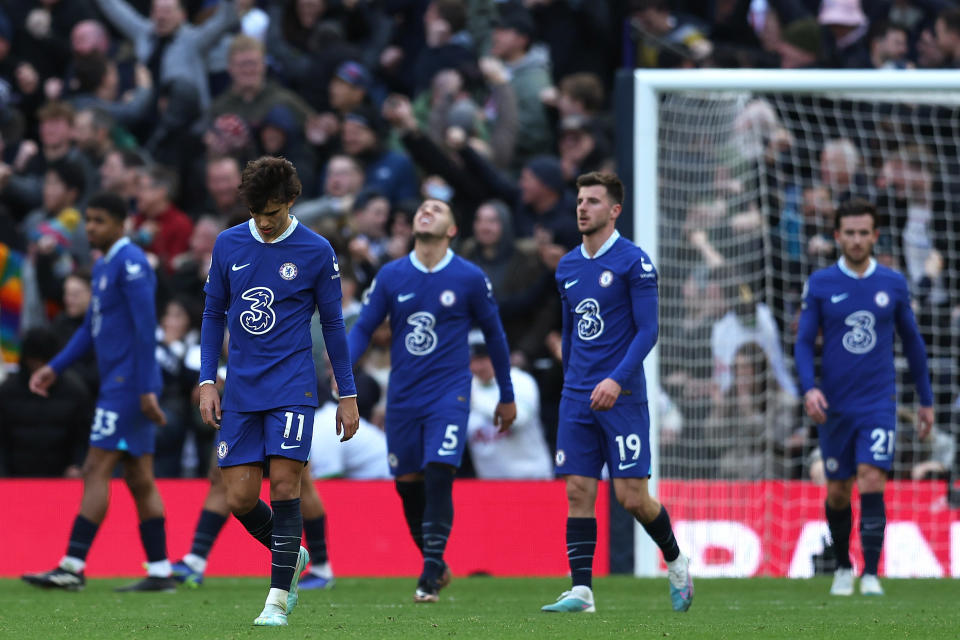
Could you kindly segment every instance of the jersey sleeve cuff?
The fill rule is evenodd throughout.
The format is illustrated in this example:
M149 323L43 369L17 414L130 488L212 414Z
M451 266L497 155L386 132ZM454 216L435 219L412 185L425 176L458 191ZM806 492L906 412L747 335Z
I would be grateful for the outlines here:
M209 380L203 380L198 383L198 387L201 387L208 384L215 384L215 380L211 380L207 379Z

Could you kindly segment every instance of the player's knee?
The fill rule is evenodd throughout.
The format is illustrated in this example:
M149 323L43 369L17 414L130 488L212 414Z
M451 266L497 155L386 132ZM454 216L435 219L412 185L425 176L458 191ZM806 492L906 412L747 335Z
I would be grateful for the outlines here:
M259 495L255 493L247 494L235 492L228 492L226 497L227 505L231 513L237 516L246 514L253 510L257 505L259 501Z
M596 497L596 485L585 478L568 477L566 484L566 492L569 505L573 509L587 509L592 508Z
M131 494L136 498L140 498L151 492L154 484L152 475L145 473L139 468L128 467L124 473L124 479Z
M648 495L642 492L632 491L628 491L617 497L624 509L643 522L649 522L656 518L660 509L660 505Z
M860 493L868 493L883 492L886 479L886 472L879 468L868 465L863 465L858 469L857 478L857 483Z

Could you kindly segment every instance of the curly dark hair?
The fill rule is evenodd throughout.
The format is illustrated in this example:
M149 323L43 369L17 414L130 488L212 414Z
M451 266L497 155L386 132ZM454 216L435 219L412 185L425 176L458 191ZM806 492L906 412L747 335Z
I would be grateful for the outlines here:
M302 187L293 163L282 157L264 156L248 162L242 173L241 184L239 188L241 197L251 212L261 212L269 201L288 203L295 199L300 195Z

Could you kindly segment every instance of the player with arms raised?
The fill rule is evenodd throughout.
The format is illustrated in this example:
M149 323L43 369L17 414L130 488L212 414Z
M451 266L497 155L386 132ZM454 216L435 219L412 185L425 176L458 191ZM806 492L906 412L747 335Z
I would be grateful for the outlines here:
M887 473L893 460L896 435L896 392L894 360L894 330L900 336L921 405L918 411L917 432L922 440L929 432L933 423L932 395L924 345L911 308L907 283L902 274L878 264L871 253L878 236L875 205L861 198L842 203L836 211L834 236L843 255L835 265L814 272L806 282L795 350L795 358L807 415L819 425L819 438L827 479L826 515L838 562L831 589L833 595L852 595L855 586L848 546L852 528L851 493L855 479L861 499L860 531L864 562L859 591L865 595L883 595L877 572L886 521L883 495ZM814 364L815 345L820 331L823 335L821 379L817 386Z
M326 346L341 393L335 428L345 441L354 435L359 422L355 388L343 324L338 261L328 241L297 222L288 212L302 189L294 166L284 158L262 157L248 163L243 172L240 191L251 213L251 220L222 232L216 239L207 284L201 336L200 405L203 422L221 430L217 452L230 510L250 533L272 552L271 585L263 611L253 622L259 626L282 626L298 600L297 580L310 555L300 544L302 529L300 502L301 475L310 452L314 412L318 405L316 374L309 326L314 309L319 309ZM226 323L230 331L229 370L225 385L222 411L214 381ZM259 499L264 463L269 457L270 505Z
M614 225L622 210L624 188L617 175L595 171L578 177L577 220L583 243L563 257L557 266L556 281L562 300L562 355L564 376L557 441L556 474L565 476L568 502L567 549L573 587L541 610L549 612L595 612L592 588L592 565L597 533L595 502L603 465L607 465L618 501L637 519L660 548L667 564L672 608L680 612L690 609L694 588L688 570L688 559L680 553L666 509L648 493L651 460L649 448L649 420L643 361L658 338L658 299L657 274L647 254L619 234Z
M475 324L481 327L493 361L500 392L494 418L502 433L510 427L516 416L507 343L489 282L478 267L454 254L448 245L457 232L452 211L447 203L429 198L420 205L412 221L415 240L413 252L384 266L366 293L363 309L349 336L350 352L354 363L364 354L373 332L389 313L392 332L391 369L388 386L386 427L389 461L411 535L423 554L423 569L415 591L414 602L438 602L438 590L449 582L449 572L442 557L453 522L452 482L465 448L470 405L471 377L468 333Z
M123 461L125 479L140 516L140 534L147 558L148 578L118 591L173 591L176 586L167 557L163 502L155 484L153 466L156 424L166 424L156 397L162 383L156 359L155 310L156 277L143 251L124 236L127 206L121 197L101 192L90 199L86 212L86 230L91 246L104 252L94 265L92 275L93 296L84 321L61 352L50 363L34 372L29 382L30 390L43 396L63 370L94 347L101 381L84 469L83 498L72 529L66 555L54 570L22 577L35 586L75 589L83 588L86 557L109 505L110 481L117 463Z

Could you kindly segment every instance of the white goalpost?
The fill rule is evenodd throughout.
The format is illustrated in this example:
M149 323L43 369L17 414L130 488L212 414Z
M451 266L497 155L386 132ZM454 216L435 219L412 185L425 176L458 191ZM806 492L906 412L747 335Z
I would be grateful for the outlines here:
M913 429L915 398L905 359L897 347L898 399L897 453L887 491L887 532L880 574L899 577L960 575L960 514L950 495L960 409L957 380L960 359L960 71L717 70L637 70L633 77L634 122L632 193L634 240L652 257L660 276L660 340L645 362L651 424L652 490L668 507L680 545L691 557L694 576L780 575L803 578L831 570L831 549L823 508L815 432L803 413L793 365L793 338L803 283L811 272L837 260L832 238L833 211L839 201L853 196L866 197L879 205L881 237L874 251L880 261L904 273L911 287L915 314L927 344L937 419L933 437L920 443ZM635 526L634 567L637 576L663 575L659 551L639 525ZM855 527L851 549L856 568L860 550Z

